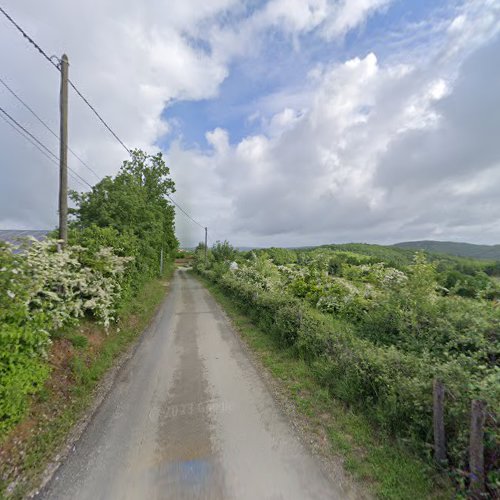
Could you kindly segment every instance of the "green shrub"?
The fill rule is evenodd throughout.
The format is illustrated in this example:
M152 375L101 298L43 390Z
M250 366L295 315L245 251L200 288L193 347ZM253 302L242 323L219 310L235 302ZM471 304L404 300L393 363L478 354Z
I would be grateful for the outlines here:
M80 194L73 192L71 196L77 207L71 211L74 217L72 227L75 231L76 239L85 238L85 231L91 231L91 239L97 237L106 241L114 249L121 249L134 259L129 275L130 283L134 293L149 279L158 276L160 267L160 255L163 248L165 262L172 259L177 251L178 243L174 231L174 221L175 213L173 205L169 202L167 196L175 191L174 183L170 177L170 170L165 164L162 154L148 155L140 150L133 150L129 160L124 161L118 174L113 178L107 177L94 186L91 191ZM83 231L83 235L78 236L79 231Z
M161 154L150 156L139 150L134 150L115 178L106 177L89 191L83 194L71 193L77 207L71 211L74 218L70 225L68 246L57 251L57 240L49 238L42 242L33 241L25 246L22 253L14 254L10 246L0 243L0 438L21 418L28 404L28 396L40 390L49 371L46 359L47 350L50 344L49 334L66 325L76 323L84 316L93 317L107 326L116 319L122 305L130 299L148 279L158 275L160 271L160 255L162 251L166 262L172 259L178 247L174 232L174 209L166 197L175 190ZM83 348L88 344L85 336L75 335L69 339L76 347ZM84 373L75 366L75 373Z
M47 332L32 325L22 325L0 324L0 437L22 418L27 406L27 396L40 390L49 373L49 369L44 360L44 355L49 344Z
M264 290L256 283L246 283L238 280L231 271L221 275L217 273L217 281L221 289L250 316L259 327L273 335L286 347L293 347L299 355L310 363L311 369L332 395L366 414L378 426L386 432L404 440L420 453L426 456L430 454L432 442L432 384L435 377L442 379L446 386L449 396L446 407L446 424L450 460L456 466L464 469L468 421L468 409L472 398L481 397L487 401L491 408L497 408L500 401L498 394L498 376L485 379L484 374L476 372L477 364L473 358L446 359L439 363L426 352L415 353L402 351L393 345L374 345L371 341L360 338L357 334L358 329L351 323L321 313L302 301L287 294ZM419 275L413 285L418 293L423 294L427 289L428 279ZM398 333L407 320L396 317L393 331ZM379 325L387 330L388 309L381 317ZM211 280L214 276L213 272L207 271L203 274ZM492 426L487 432L496 432ZM429 270L424 268L424 275Z

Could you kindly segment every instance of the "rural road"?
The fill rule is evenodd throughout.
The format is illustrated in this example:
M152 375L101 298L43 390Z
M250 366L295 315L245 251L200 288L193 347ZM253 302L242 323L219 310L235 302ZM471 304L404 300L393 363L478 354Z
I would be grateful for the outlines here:
M277 500L345 498L340 488L324 475L317 461L301 444L273 399L265 384L216 302L197 280L179 269L172 280L170 292L150 328L142 338L134 355L121 369L113 386L73 451L38 497L50 499L259 499Z

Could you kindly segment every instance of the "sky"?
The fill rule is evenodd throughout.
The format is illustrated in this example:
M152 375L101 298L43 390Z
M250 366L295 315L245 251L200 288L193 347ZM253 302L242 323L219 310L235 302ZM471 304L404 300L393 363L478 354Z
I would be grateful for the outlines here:
M51 55L69 54L71 78L128 147L163 152L177 187L173 198L203 226L208 226L210 243L225 239L238 246L296 246L343 242L392 243L402 241L428 239L500 244L500 0L185 0L181 2L116 0L76 2L57 0L51 2L3 0L2 7ZM0 229L45 229L57 225L58 167L0 119ZM0 15L0 78L32 107L57 134L58 127L59 73ZM90 184L117 172L127 153L73 92L69 104L69 146L97 175L70 154L69 166ZM57 140L0 84L0 106L57 154ZM204 238L203 230L179 212L175 219L181 246L194 246ZM70 188L80 190L89 189L71 174Z

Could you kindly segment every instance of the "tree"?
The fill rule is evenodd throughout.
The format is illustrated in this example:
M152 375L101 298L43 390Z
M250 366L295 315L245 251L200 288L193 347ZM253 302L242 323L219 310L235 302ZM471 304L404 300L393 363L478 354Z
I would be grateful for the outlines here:
M212 246L212 254L216 262L225 262L234 260L236 256L236 251L234 247L227 241L222 242L218 241Z
M134 282L137 284L158 273L160 253L163 247L165 255L173 257L178 245L174 230L174 208L165 197L175 191L174 183L170 176L170 170L165 164L162 154L149 155L139 149L132 151L130 159L125 161L117 175L113 178L108 176L93 187L91 191L80 194L72 191L71 196L76 205L71 211L73 218L71 226L79 231L72 232L77 239L84 229L88 231L92 228L113 228L118 236L114 246L122 247L126 241L128 247L134 250L135 264Z

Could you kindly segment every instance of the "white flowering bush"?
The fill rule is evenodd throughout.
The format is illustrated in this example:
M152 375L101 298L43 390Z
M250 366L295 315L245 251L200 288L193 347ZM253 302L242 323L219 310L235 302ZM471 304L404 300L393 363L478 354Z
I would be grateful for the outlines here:
M408 282L408 276L403 272L393 268L387 268L381 279L381 283L382 287L386 289L397 290L405 286Z
M28 303L29 310L42 312L48 317L52 327L56 328L75 322L89 312L107 328L114 319L116 302L119 298L121 290L120 279L130 258L116 256L110 248L101 248L93 257L91 266L85 265L86 249L80 246L69 246L58 252L56 240L48 239L44 241L32 241L25 255L25 272L31 279L31 287Z
M279 265L276 267L285 285L287 285L291 283L298 278L304 278L304 272L301 268L284 265Z
M359 290L351 283L344 279L340 278L334 278L324 287L323 292L316 304L316 307L321 311L330 313L343 312L347 305L360 295Z
M323 249L305 252L297 250L293 259L287 252L270 251L284 265L270 261L265 250L237 255L239 269L220 274L216 267L209 264L208 279L217 276L217 286L264 331L272 335L284 346L311 364L313 373L332 395L363 411L377 426L413 445L415 450L425 454L431 448L429 429L432 424L432 382L437 376L445 383L447 390L447 422L448 458L457 471L467 470L464 461L468 434L470 399L483 399L491 410L485 425L485 461L490 485L498 484L498 444L499 438L496 409L500 407L499 337L500 309L495 301L481 300L479 293L472 296L444 296L438 284L438 266L419 253L398 270L398 261L391 258L378 262L347 252L332 252L328 254ZM483 285L479 290L490 290Z
M236 280L241 282L250 284L260 289L270 291L276 289L276 280L269 276L267 276L258 271L253 265L246 265L234 271L234 276Z
M117 257L110 248L102 248L90 256L87 249L77 246L70 246L59 252L57 248L57 241L49 239L43 242L32 240L22 253L14 253L14 247L0 243L0 436L22 417L26 408L28 395L36 392L43 384L49 372L49 368L46 362L47 352L50 342L50 332L65 325L74 323L88 312L107 328L114 317L121 290L120 282L130 257Z

